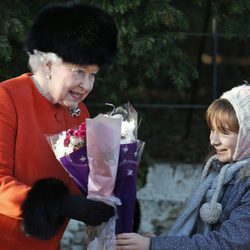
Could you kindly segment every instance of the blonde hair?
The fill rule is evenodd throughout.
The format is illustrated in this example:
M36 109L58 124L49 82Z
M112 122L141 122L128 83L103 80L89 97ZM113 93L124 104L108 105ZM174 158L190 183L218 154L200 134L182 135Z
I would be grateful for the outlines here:
M225 132L229 129L233 132L238 133L239 131L239 125L235 110L234 109L230 102L226 99L221 98L214 101L208 108L206 112L205 116L208 126L211 130L214 124L221 132Z
M47 52L47 53L36 50L35 49L33 54L29 53L28 52L29 58L29 66L32 72L34 73L38 71L39 69L43 69L43 65L48 62L50 61L53 63L59 63L63 62L62 58L61 58L56 54L51 52Z

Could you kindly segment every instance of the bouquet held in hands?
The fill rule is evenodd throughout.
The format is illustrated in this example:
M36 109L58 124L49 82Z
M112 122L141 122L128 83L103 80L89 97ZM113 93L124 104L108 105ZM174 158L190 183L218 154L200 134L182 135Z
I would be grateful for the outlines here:
M132 232L134 211L136 196L136 183L137 169L144 146L144 142L137 140L137 113L129 103L115 109L109 114L104 115L100 114L92 119L88 119L77 128L73 128L67 131L62 131L60 134L49 136L48 140L57 158L61 163L64 168L74 180L81 191L87 198L104 202L117 208L117 213L108 222L96 227L88 227L89 239L88 249L115 249L115 233Z

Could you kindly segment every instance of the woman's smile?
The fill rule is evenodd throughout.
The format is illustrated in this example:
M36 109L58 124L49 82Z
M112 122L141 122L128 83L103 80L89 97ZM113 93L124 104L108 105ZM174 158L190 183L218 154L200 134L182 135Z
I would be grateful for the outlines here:
M82 94L78 93L79 92L70 91L69 92L71 96L74 101L80 101L82 98Z

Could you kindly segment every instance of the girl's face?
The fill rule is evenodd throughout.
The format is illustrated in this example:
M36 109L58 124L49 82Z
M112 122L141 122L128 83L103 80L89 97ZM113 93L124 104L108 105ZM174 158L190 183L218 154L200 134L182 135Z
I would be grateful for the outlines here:
M232 161L236 146L237 143L238 133L236 133L227 128L226 127L223 131L219 130L213 123L213 125L210 132L210 143L214 148L216 152L219 161L224 163Z
M78 105L78 103L85 99L92 89L95 80L95 76L99 69L97 65L93 65L81 66L76 65L67 63L61 63L57 64L51 64L51 78L48 82L47 88L54 102L69 107L74 107Z

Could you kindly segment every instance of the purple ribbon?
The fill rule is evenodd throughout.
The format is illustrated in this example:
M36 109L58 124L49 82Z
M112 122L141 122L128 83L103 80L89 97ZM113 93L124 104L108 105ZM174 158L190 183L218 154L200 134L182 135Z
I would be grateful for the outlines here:
M118 218L116 222L116 233L132 232L136 195L137 166L137 142L126 144L120 145L120 149L118 169L117 173L116 182L114 190L114 195L121 200L122 205L118 207ZM68 155L59 159L61 163L64 168L73 179L83 194L87 196L87 191L89 170L87 154L87 150L86 146L75 151Z
M137 169L137 153L136 155L137 149L137 142L129 144L124 144L120 146L119 162L116 183L114 191L114 195L120 199L122 204L121 206L118 206L118 218L116 222L116 234L127 232L131 232L133 227L133 222L135 205L136 197L136 191Z
M89 170L87 152L87 147L85 146L75 151L68 155L61 158L60 159L61 164L68 173L74 180L77 185L83 194L86 196L88 192L87 191L88 180Z

